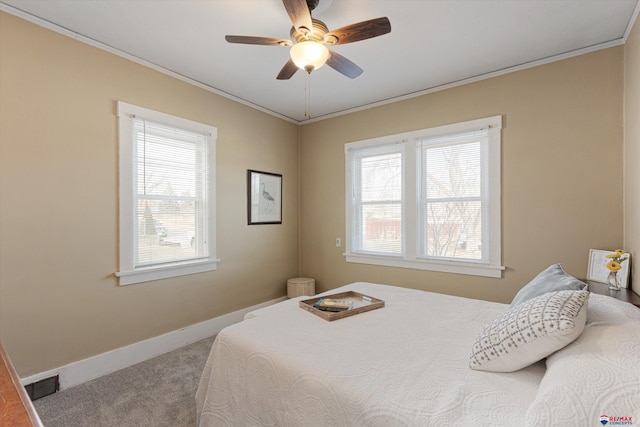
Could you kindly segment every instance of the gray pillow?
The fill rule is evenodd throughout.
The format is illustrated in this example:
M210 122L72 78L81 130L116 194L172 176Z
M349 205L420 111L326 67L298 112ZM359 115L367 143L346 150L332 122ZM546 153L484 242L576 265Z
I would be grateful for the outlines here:
M566 273L560 264L554 264L549 267L540 273L517 293L510 306L514 306L532 298L539 296L546 293L564 290L586 290L587 284Z

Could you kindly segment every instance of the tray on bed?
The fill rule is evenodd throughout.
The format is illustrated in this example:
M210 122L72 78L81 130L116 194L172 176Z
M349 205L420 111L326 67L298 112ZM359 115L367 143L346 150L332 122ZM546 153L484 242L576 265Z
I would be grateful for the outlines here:
M385 302L382 300L353 291L348 291L334 294L315 297L310 299L300 301L299 306L305 310L310 312L328 321L336 320L379 308L384 307ZM317 302L323 299L345 300L352 301L352 307L346 310L336 312L324 311L314 307Z

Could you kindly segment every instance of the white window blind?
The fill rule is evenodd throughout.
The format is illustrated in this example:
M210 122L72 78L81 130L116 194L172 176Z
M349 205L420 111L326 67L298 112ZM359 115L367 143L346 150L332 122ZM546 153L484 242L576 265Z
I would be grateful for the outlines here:
M402 182L403 178L404 144L393 144L354 152L352 159L353 177L353 210L354 214L353 231L353 251L361 253L396 255L404 254L403 235L403 218L404 206Z
M351 262L497 277L501 277L500 198L500 160L501 116L488 118L345 144L346 175L347 261Z
M215 269L215 146L216 128L123 103L119 103L120 145L120 270L117 274L122 284L129 284Z
M136 145L135 151L136 201L135 220L136 254L134 268L158 265L180 261L203 259L209 256L207 241L207 178L208 174L207 157L207 145L208 135L175 128L134 116L133 120Z
M418 216L419 256L456 259L487 260L486 250L483 256L483 240L489 239L485 223L489 216L488 207L488 180L483 178L483 171L487 169L488 129L417 140L419 189Z

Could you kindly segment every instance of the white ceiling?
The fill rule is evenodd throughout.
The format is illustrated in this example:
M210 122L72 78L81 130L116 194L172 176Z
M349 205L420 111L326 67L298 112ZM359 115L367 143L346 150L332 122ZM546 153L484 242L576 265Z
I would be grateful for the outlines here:
M325 22L330 30L361 21L387 16L392 26L391 33L376 38L331 48L365 69L363 74L353 81L327 66L313 72L310 78L310 111L312 121L370 105L427 92L443 86L488 76L623 43L638 13L638 0L322 0L312 16ZM288 59L288 48L283 47L228 44L223 37L228 34L289 38L291 23L280 0L3 0L0 5L3 10L98 46L181 76L213 90L295 122L305 121L306 72L298 71L290 80L278 81L275 77Z

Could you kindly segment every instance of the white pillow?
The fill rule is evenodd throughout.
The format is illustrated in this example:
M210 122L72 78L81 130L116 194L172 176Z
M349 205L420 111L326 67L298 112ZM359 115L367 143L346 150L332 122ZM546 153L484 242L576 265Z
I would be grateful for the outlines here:
M594 294L590 296L587 320L583 333L571 344L549 356L546 360L547 370L541 382L535 399L526 413L526 426L601 426L600 422L618 418L622 420L632 418L636 422L617 425L636 425L640 417L640 310L632 305L607 296ZM610 421L606 427L616 424Z
M586 320L586 311L589 292L584 290L564 290L541 295L514 306L488 324L474 342L469 365L471 369L495 372L512 372L536 362L574 341L583 331Z

